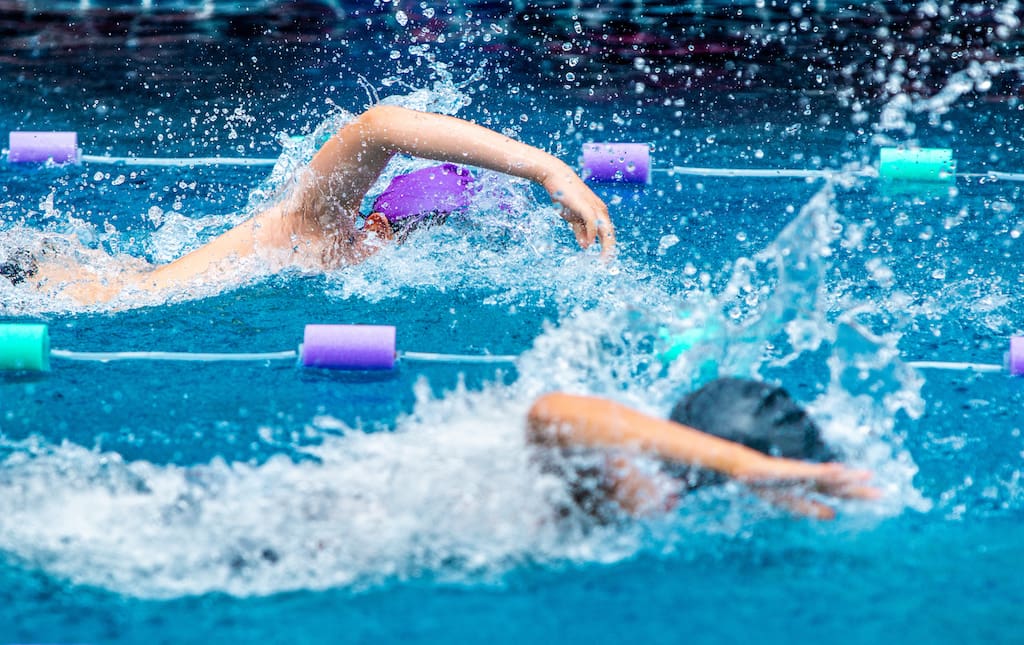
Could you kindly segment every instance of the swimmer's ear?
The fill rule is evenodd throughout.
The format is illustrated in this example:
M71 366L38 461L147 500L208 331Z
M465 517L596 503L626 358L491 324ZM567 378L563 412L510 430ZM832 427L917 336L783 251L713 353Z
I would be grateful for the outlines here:
M395 235L394 230L386 217L382 214L378 212L374 212L367 216L364 222L363 229L368 232L376 234L380 239L388 241L392 240Z

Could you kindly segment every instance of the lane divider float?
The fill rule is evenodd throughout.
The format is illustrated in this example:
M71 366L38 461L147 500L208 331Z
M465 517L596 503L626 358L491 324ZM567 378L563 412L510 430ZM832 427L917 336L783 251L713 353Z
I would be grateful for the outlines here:
M82 163L115 164L134 166L158 166L181 167L208 166L274 166L278 159L231 157L197 157L175 158L95 155L82 154L78 146L77 133L70 131L11 131L9 135L9 143L7 157L8 163L34 163L75 164Z
M85 352L51 348L47 325L28 323L0 323L0 370L50 371L52 359L106 363L114 361L178 361L187 362L292 361L303 367L340 370L365 371L394 370L399 361L466 364L471 363L513 363L519 358L515 355L463 354L396 351L396 330L395 326L369 325L310 324L305 326L303 341L296 350L248 353L169 352L158 351Z
M585 178L593 181L650 184L654 173L665 173L673 175L715 176L745 178L831 178L846 175L914 182L951 182L956 176L956 163L951 149L937 148L881 148L878 167L854 171L751 168L712 168L677 166L658 168L651 165L650 148L646 143L584 143L582 160ZM985 177L1024 181L1024 173L990 173L959 175L970 177Z
M950 148L903 148L889 147L880 149L878 166L855 171L754 168L714 168L683 166L652 167L649 145L640 143L584 143L582 159L584 178L598 182L650 184L654 173L743 178L777 178L828 179L847 175L903 182L951 183L958 177L1024 182L1024 173L990 171L982 173L957 173L957 163Z
M145 351L113 352L84 352L51 348L47 325L31 323L0 323L0 371L50 371L52 359L106 363L114 361L174 361L187 362L292 361L305 368L363 371L394 370L399 361L461 364L478 363L516 363L518 355L463 354L398 351L396 347L396 330L395 326L377 325L311 324L305 326L303 340L297 350L248 353L212 353ZM1014 376L1024 376L1024 336L1013 336L1010 340L1004 364L931 361L907 361L908 365L917 369L933 369L981 372L1005 372ZM662 333L667 349L659 354L660 361L670 363L699 344L713 331L694 329L678 334Z
M650 184L654 174L708 176L742 178L780 178L825 179L848 175L895 181L936 183L949 183L958 177L1024 182L1024 173L990 171L982 173L957 173L957 163L950 148L880 148L878 166L852 171L828 170L754 168L726 168L681 166L653 167L651 160L651 147L645 143L613 142L584 143L581 160L581 170L585 178L595 182ZM274 158L220 157L155 157L88 155L79 150L77 133L72 131L10 131L7 155L8 163L39 163L70 164L85 163L164 167L231 166L274 166L279 160Z

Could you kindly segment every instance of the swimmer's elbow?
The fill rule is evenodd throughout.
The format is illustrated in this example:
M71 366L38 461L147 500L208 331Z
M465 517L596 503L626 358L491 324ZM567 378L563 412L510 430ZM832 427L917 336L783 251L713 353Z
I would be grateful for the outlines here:
M553 392L542 395L535 400L527 415L527 438L531 443L544 444L561 444L564 439L563 429L569 420L566 410L572 407L572 402L576 397L560 392Z
M375 138L380 138L386 135L389 130L402 119L408 117L412 111L398 106L377 104L371 107L364 112L357 118L357 122L362 128L365 134Z

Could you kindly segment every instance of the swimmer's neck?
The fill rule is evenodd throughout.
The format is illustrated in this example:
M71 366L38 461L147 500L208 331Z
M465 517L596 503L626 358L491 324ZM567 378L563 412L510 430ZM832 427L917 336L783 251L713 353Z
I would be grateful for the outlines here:
M388 220L377 212L366 217L362 227L356 226L357 216L351 213L340 214L327 223L305 215L303 210L281 204L265 210L252 219L252 241L240 239L233 252L240 256L246 253L246 246L251 247L250 252L276 257L277 262L281 261L281 255L290 256L284 265L327 270L361 262L395 240L395 234Z

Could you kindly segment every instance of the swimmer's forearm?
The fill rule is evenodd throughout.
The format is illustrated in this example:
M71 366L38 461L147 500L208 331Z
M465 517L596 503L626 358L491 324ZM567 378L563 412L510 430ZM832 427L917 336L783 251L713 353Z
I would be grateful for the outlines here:
M394 106L376 106L359 118L366 126L371 145L378 145L393 153L397 152L437 160L477 166L520 177L543 184L553 175L559 173L573 173L572 169L557 158L543 151L481 126L453 117L416 111Z
M420 112L395 106L379 105L371 108L343 127L321 147L310 163L314 181L308 187L335 201L338 206L353 213L357 211L362 199L394 154L403 153L439 161L474 165L526 178L541 183L568 173L575 176L570 168L551 155L482 127L453 117Z
M656 418L615 402L599 398L553 393L540 397L530 410L528 431L533 442L565 447L576 446L596 448L629 448L653 454L661 458L684 464L698 466L735 477L741 476L766 457L761 453L746 447L667 420Z

